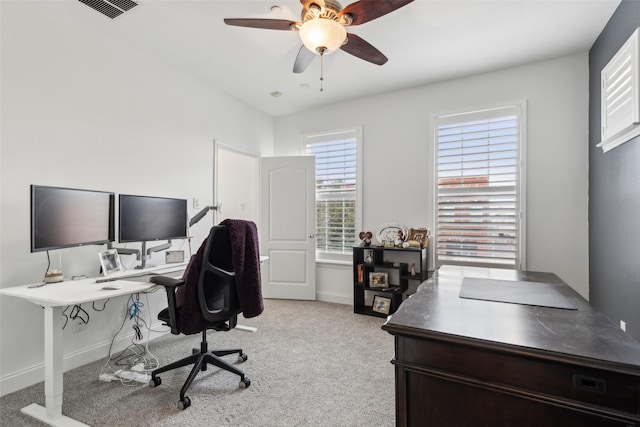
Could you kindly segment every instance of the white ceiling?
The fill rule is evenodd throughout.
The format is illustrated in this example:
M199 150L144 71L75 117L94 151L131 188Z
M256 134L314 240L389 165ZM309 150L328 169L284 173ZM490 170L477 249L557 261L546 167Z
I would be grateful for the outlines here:
M103 32L170 64L271 115L277 116L358 97L470 75L589 50L621 0L417 0L389 14L359 26L349 27L348 31L363 38L384 53L390 60L383 66L374 65L340 51L324 57L324 91L320 92L320 62L319 57L301 74L292 73L293 64L301 43L297 32L266 30L227 26L222 19L254 17L299 20L302 7L299 0L136 0L140 5L112 20L75 0L53 0L48 2L68 14ZM277 98L270 95L276 90L283 95ZM279 11L270 11L273 5L281 6ZM345 0L342 6L353 2Z

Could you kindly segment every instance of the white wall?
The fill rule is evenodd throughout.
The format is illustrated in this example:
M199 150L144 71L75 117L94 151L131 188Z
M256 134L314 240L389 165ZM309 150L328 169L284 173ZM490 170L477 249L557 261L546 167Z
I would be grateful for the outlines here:
M259 184L260 160L259 156L240 152L216 143L216 160L217 170L215 184L216 203L219 207L217 218L221 220L227 218L243 219L253 221L259 226L260 222L259 198Z
M1 209L0 228L0 288L40 281L47 266L46 253L30 254L29 185L35 184L106 190L122 193L188 198L198 197L202 206L213 203L213 161L214 139L222 140L239 150L270 155L273 151L273 119L151 57L120 42L103 36L84 24L65 15L45 3L1 1L1 88L2 124L0 138ZM43 340L42 308L10 297L0 297L0 395L42 380ZM92 316L87 331L74 333L65 328L65 368L71 368L106 356L109 342L121 324L126 298L109 301L105 312L95 312L88 303L83 306ZM97 254L105 245L52 251L52 267L57 268L61 255L65 277L84 274L95 277L100 269ZM212 222L212 215L192 228L194 252L205 237ZM167 305L163 291L150 296L150 319L157 319L156 313ZM187 249L187 243L174 241L174 249ZM125 265L133 261L124 257Z
M301 135L354 126L363 126L363 229L375 232L383 223L398 223L409 226L434 226L433 203L433 139L431 135L430 119L433 115L506 104L523 100L527 103L527 251L526 269L554 272L582 295L588 297L588 74L588 57L587 52L490 73L359 99L275 119L275 155L301 154ZM317 284L319 299L326 293L334 300L339 292L346 298L352 298L352 275L339 266L333 276L322 271ZM332 281L322 281L326 276Z

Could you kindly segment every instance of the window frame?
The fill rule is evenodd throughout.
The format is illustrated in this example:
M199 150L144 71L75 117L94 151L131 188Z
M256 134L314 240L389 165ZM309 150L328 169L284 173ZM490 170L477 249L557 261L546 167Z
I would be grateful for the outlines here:
M640 135L640 82L640 26L634 32L608 63L601 71L601 142L595 146L602 148L604 153Z
M337 139L341 138L337 135L350 136L354 136L356 140L356 178L355 199L356 203L355 222L354 247L358 242L357 233L362 227L362 187L363 189L362 170L363 147L362 138L362 126L346 128L314 133L304 134L302 137L301 149L302 155L307 155L306 150L307 144L314 142L331 141L331 136L335 135ZM347 248L342 252L326 251L318 248L316 238L316 261L321 262L340 264L352 264L352 254L351 247ZM319 199L316 191L316 201ZM317 220L317 209L316 211L316 222ZM317 186L314 182L314 188Z
M433 241L432 258L433 264L436 269L443 265L449 264L478 267L501 268L526 270L526 184L526 160L527 144L526 140L527 130L527 101L522 101L511 102L472 108L461 109L444 113L435 114L431 115L431 137L433 158L432 163L434 169L432 174L433 184L432 188L433 200ZM438 180L438 131L439 119L460 116L460 122L465 122L466 118L479 113L505 109L513 108L518 118L518 151L516 193L516 260L513 266L495 264L481 262L440 260L438 256L438 239L440 231L438 224L439 195Z

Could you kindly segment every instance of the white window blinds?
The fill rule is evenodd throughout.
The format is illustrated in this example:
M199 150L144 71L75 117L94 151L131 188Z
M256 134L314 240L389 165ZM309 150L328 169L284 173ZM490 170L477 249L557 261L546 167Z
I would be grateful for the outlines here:
M509 107L471 113L437 117L435 121L436 143L437 201L436 254L438 265L449 263L512 267L519 267L519 252L520 226L519 222L520 130L520 116L518 107Z
M350 254L355 242L357 225L359 221L359 173L358 169L359 161L359 130L350 130L328 134L309 136L304 137L304 143L306 154L315 156L316 178L316 248L321 253Z
M605 67L601 72L601 141L597 146L602 148L605 153L640 134L640 28L638 28Z

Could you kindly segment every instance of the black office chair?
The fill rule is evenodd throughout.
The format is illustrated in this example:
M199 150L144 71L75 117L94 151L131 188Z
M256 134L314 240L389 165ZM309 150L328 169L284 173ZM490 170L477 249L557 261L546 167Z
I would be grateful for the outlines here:
M168 299L168 307L158 314L158 318L171 328L171 334L185 334L202 333L202 341L199 349L193 349L193 354L183 359L158 368L151 373L150 387L155 387L161 384L160 373L193 364L194 365L180 392L179 409L185 409L191 405L190 399L185 394L199 372L207 370L207 365L211 364L240 376L240 387L249 387L251 383L249 379L244 373L221 358L223 356L237 353L239 362L247 361L247 356L241 349L219 350L208 350L207 331L211 329L218 331L229 331L237 325L237 315L242 312L238 299L235 276L232 263L232 251L228 226L220 225L212 228L208 238L196 257L202 256L199 272L189 270L197 267L198 262L192 260L185 274L184 281L162 276L152 276L150 280L165 287ZM193 280L189 284L191 273Z

